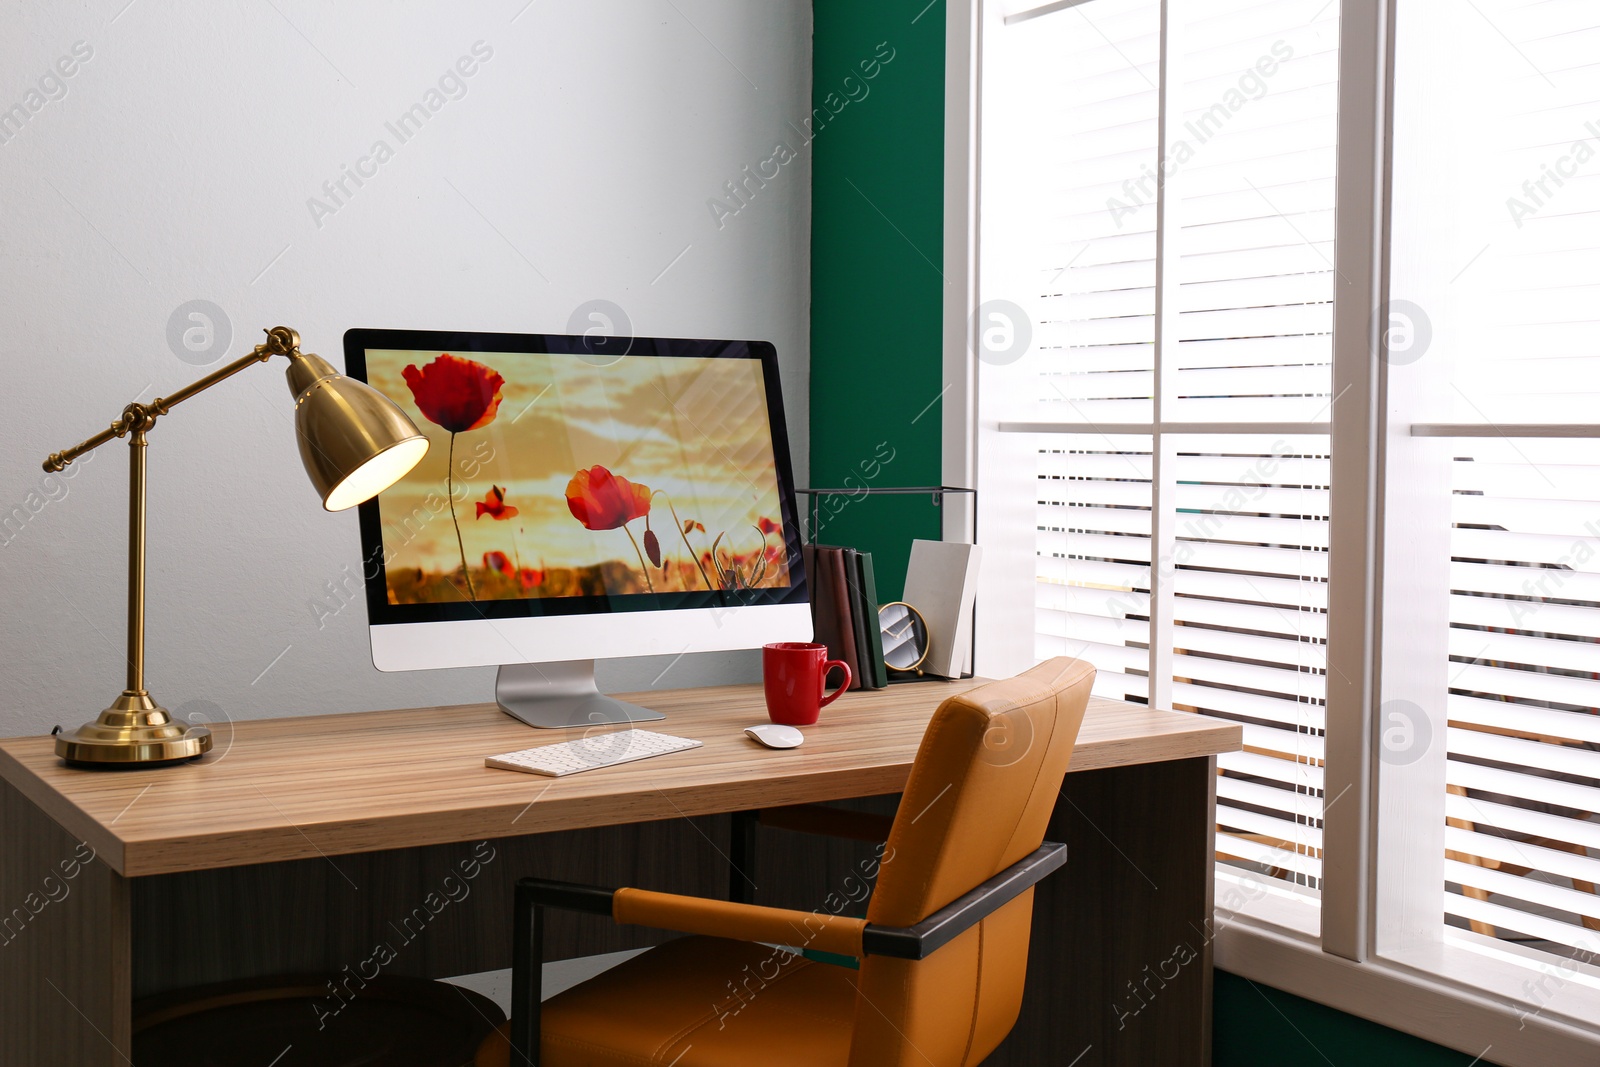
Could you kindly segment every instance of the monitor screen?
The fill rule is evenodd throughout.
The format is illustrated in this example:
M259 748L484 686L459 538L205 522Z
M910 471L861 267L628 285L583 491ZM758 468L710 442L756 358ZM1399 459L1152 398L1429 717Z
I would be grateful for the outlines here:
M374 625L799 603L806 598L775 352L768 343L575 337L355 330L346 336L347 371L393 398L432 442L428 455L410 474L361 510L370 618Z

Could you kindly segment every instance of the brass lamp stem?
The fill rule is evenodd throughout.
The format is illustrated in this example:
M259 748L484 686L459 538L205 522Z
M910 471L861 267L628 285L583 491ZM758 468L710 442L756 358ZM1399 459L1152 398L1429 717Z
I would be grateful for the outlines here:
M147 491L148 442L145 429L133 431L131 440L129 597L128 610L128 667L126 696L144 695L146 573Z

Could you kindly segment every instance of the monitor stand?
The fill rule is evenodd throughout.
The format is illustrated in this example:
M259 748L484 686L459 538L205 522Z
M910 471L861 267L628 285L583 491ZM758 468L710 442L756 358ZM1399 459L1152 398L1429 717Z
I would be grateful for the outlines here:
M666 717L661 713L600 694L596 685L592 659L534 664L513 664L500 667L496 687L496 698L501 710L530 726L542 729L558 729L661 720Z

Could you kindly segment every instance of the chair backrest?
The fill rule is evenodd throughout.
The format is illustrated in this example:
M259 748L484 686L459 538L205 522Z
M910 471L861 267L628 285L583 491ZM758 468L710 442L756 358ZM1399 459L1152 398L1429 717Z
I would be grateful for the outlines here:
M1011 679L987 684L946 700L934 714L920 748L887 843L867 920L892 927L914 925L1040 847L1086 710L1095 671L1087 662L1057 657ZM985 1059L1013 1027L1020 1009L1032 915L1031 889L921 962L868 956L860 966L850 1067L968 1067Z

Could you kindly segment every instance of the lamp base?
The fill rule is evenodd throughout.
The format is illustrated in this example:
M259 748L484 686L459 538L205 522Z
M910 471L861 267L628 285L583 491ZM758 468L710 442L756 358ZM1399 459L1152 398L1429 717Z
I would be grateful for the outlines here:
M97 720L84 725L74 732L56 735L56 754L67 762L78 764L132 766L169 764L197 758L211 749L212 737L210 729L177 721L146 692L125 691Z

